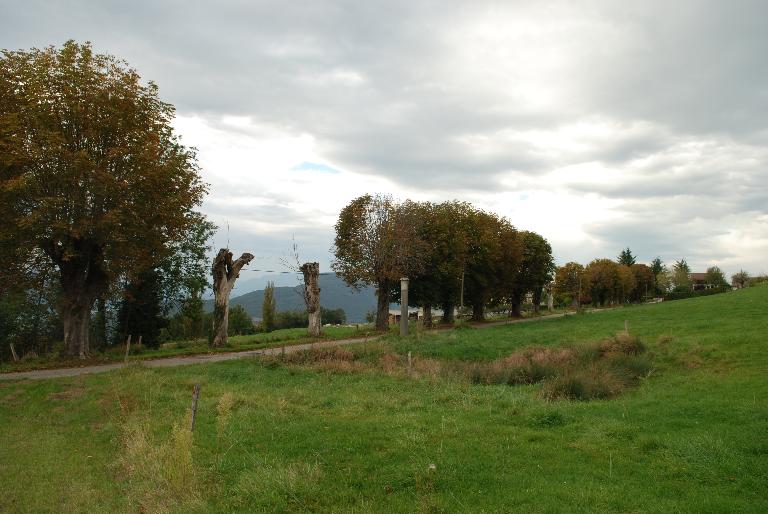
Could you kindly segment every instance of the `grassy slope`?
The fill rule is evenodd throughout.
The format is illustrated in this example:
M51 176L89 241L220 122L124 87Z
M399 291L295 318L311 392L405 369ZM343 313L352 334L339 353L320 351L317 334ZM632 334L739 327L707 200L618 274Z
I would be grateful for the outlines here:
M625 318L654 354L657 369L639 388L615 400L581 403L541 401L537 395L538 387L474 386L468 383L401 379L373 373L335 375L304 369L263 366L254 360L161 370L134 368L99 376L0 386L0 480L6 492L0 496L0 511L39 512L45 511L136 512L138 503L153 505L143 482L115 463L123 451L119 443L121 428L135 419L150 419L159 441L165 440L172 424L183 419L193 382L201 382L203 390L193 450L202 501L177 504L177 512L319 511L324 512L450 511L455 512L768 512L768 362L766 341L768 288L756 288L724 295L483 330L463 330L390 342L397 350L448 358L489 359L526 345L595 340L623 328ZM216 401L227 392L237 398L229 423L217 434ZM173 500L173 492L158 484L160 493Z

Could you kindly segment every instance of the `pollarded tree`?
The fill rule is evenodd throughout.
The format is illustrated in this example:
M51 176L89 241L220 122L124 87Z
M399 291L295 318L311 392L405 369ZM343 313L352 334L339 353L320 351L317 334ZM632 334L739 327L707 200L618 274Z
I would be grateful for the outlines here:
M137 72L112 56L95 54L89 43L81 45L70 40L60 48L33 49L29 51L3 51L0 60L0 220L0 259L4 263L25 263L40 252L46 258L38 264L57 269L61 290L59 308L64 327L64 354L86 356L89 352L89 321L94 302L117 278L146 269L166 250L169 241L180 240L189 224L189 214L206 192L199 175L194 152L180 144L172 129L173 107L159 99L157 86L151 82L143 85Z
M413 202L395 203L391 197L383 195L365 195L355 199L342 209L335 227L336 235L332 251L335 257L331 266L349 286L357 287L367 284L375 285L377 292L376 330L387 330L390 292L402 277L418 273L422 267L424 244L420 237L418 210Z

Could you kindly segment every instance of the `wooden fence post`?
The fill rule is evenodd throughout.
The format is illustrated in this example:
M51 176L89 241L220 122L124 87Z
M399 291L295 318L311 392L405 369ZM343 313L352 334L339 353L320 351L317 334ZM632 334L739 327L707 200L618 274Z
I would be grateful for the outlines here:
M124 363L127 363L129 354L131 340L131 336L130 334L127 336L126 349L124 360Z
M194 387L193 394L191 418L191 422L190 431L193 431L194 429L195 422L199 396L200 394L200 385L195 383Z

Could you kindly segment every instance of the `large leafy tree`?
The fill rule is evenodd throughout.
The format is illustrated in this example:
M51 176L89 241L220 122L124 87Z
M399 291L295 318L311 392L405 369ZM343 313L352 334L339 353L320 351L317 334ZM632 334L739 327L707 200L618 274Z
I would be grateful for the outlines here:
M706 271L706 279L708 283L713 285L717 287L729 286L724 273L718 266L711 266Z
M376 330L386 330L388 326L388 313L391 291L401 277L418 274L423 267L424 241L419 237L421 220L417 205L412 202L396 203L391 197L384 195L364 195L355 199L342 209L335 227L336 235L332 251L335 257L331 266L349 285L357 287L366 284L375 285L377 292Z
M633 264L630 268L635 280L635 286L629 297L635 302L639 302L642 301L643 297L653 292L656 283L654 274L652 268L644 264Z
M587 281L584 278L584 266L575 262L569 262L556 269L554 284L554 293L557 300L564 303L570 302L574 308L580 304L580 298L588 287Z
M521 303L527 293L532 293L533 310L538 313L543 287L551 281L555 270L555 266L551 248L547 240L537 233L524 230L521 234L522 244L522 261L517 271L511 298L512 312L513 316L519 316Z
M61 289L59 307L64 329L64 353L84 357L89 351L89 324L92 305L121 276L134 275L154 265L167 250L169 242L181 240L190 223L190 213L206 193L198 172L194 151L181 145L171 126L175 108L159 99L155 83L142 83L137 72L113 56L96 54L89 45L69 41L60 48L33 49L29 51L3 51L0 60L0 220L0 260L17 274L24 275L27 262L57 270Z
M619 298L623 284L622 277L619 270L620 266L615 262L606 258L596 259L589 263L585 269L585 280L588 290L593 302L597 305L603 305L616 302Z

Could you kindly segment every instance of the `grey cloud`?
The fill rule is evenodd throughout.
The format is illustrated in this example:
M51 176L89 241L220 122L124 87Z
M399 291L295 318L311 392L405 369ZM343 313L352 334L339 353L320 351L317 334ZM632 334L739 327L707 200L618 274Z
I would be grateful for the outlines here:
M31 1L0 5L0 48L19 48L60 44L66 39L91 40L98 50L119 55L160 86L162 97L176 105L180 113L201 115L216 125L223 115L251 116L262 132L310 134L317 140L319 153L344 170L387 177L415 190L429 190L448 197L460 197L462 191L497 192L501 178L515 177L523 185L595 193L624 202L624 212L667 227L648 231L644 223L625 225L614 222L593 226L590 233L608 246L643 245L652 257L654 244L672 251L691 239L704 253L711 241L700 232L688 231L687 217L710 220L736 213L766 212L768 155L760 149L768 139L768 68L763 63L768 51L768 4L759 0L647 2L589 1L574 7L570 2L362 2L354 0L331 2L155 2ZM489 56L489 74L475 76L448 41L464 41L463 22L476 16L502 20L506 14L513 20L529 20L522 33L561 24L528 42L532 68L550 58L565 61L552 83L564 92L564 98L529 106L515 90L525 85L530 71L523 65L493 81L494 71L515 62L501 50L515 51L514 42L503 40L510 48L495 49L491 39L479 54ZM555 130L592 117L616 123L616 133L583 149L539 148L526 141L499 137L505 131ZM605 163L615 178L610 184L546 184L537 179L556 168L592 161ZM676 148L681 141L742 142L739 152L706 154L692 166ZM274 199L276 207L252 208L261 220L298 226L307 221L282 199ZM237 216L243 206L219 201L206 204L218 218ZM316 237L308 234L314 251L327 253L329 230ZM475 151L462 142L469 138L487 138L490 151ZM263 245L282 245L285 234ZM236 195L230 191L216 191L216 196ZM638 167L642 158L653 162Z

